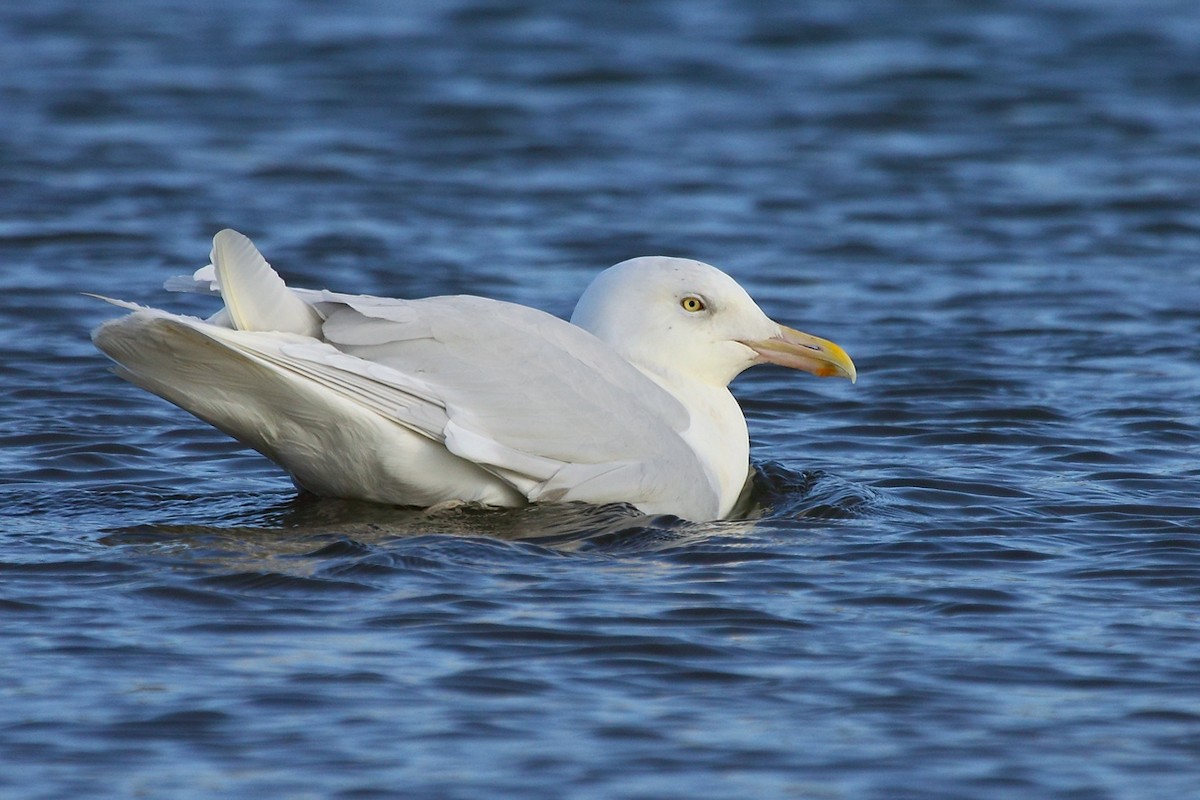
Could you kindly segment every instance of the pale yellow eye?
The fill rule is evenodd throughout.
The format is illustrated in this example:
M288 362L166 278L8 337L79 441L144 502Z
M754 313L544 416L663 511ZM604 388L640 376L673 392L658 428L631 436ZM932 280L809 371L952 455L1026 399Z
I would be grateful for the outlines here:
M706 307L704 303L700 298L693 296L687 296L681 300L681 307L688 312L698 312L703 311Z

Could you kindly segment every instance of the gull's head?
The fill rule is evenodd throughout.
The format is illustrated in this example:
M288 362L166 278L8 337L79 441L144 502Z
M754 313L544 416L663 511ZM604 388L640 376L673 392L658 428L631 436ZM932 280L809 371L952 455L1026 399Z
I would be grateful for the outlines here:
M724 387L744 369L759 363L773 363L823 376L838 376L856 380L855 367L846 352L832 342L772 322L738 283L715 267L693 260L665 257L641 257L622 262L602 272L585 291L574 311L571 322L593 333L642 370L667 378L681 376Z

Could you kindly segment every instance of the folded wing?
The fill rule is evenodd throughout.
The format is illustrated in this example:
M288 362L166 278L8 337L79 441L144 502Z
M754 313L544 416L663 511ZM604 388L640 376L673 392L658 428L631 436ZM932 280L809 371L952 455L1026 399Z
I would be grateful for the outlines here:
M703 467L680 435L689 425L688 413L675 399L588 332L536 309L475 297L442 297L409 301L287 289L257 252L233 239L222 253L219 238L214 247L215 273L229 312L210 322L146 309L100 327L94 336L99 347L124 366L127 378L200 416L271 457L297 476L312 465L288 462L322 444L298 446L271 438L275 429L294 439L316 424L320 397L327 397L331 414L349 405L383 424L397 426L483 471L530 501L630 502L651 514L668 508L694 518L712 518L717 513L715 495ZM225 375L238 375L238 385L204 392L177 382L220 383ZM300 387L308 398L301 413L289 410L286 386ZM272 402L248 402L260 377L272 386ZM199 365L166 378L167 362ZM253 420L228 419L250 404L255 408ZM144 341L156 342L153 358L137 354ZM199 409L188 406L205 397L221 397ZM240 368L222 368L220 358L239 360ZM392 461L385 468L402 474L406 464ZM261 302L242 302L241 293L256 293ZM415 476L398 474L391 477L401 484ZM235 264L231 279L221 262ZM244 260L252 269L235 269ZM198 286L210 276L197 275Z

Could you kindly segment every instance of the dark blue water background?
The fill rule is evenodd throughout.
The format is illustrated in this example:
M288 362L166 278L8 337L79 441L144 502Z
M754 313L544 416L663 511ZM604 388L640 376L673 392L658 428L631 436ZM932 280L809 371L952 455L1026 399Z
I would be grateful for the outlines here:
M0 9L0 764L3 797L1036 798L1200 797L1200 15L1194 2L694 2L207 2L43 0ZM212 233L228 225L248 233L294 284L398 296L472 291L565 313L597 270L632 255L663 253L706 259L738 276L772 316L843 343L861 367L858 387L762 368L738 381L760 470L756 520L694 525L612 509L420 512L297 499L281 472L190 417L112 377L86 334L115 311L78 294L89 290L201 314L214 309L208 298L165 295L161 281L204 264Z

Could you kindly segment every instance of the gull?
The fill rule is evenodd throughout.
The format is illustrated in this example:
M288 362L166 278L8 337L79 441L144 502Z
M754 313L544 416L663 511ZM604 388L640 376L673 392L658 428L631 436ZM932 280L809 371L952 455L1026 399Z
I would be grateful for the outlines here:
M281 465L300 489L322 496L423 507L467 503L506 507L552 502L627 503L647 514L669 514L697 522L729 517L751 476L747 422L728 385L742 371L761 362L856 381L856 369L842 347L771 321L738 283L714 266L682 258L639 256L602 271L581 296L569 322L531 307L474 296L395 299L288 287L247 237L228 229L214 236L210 265L188 279L168 280L167 289L219 292L225 306L207 320L100 297L131 312L95 328L92 341L115 362L117 375L175 404Z

